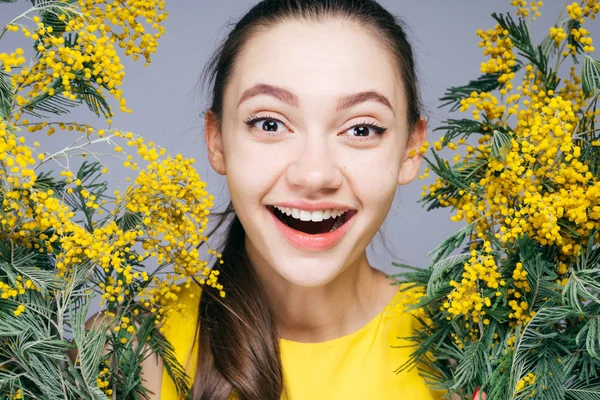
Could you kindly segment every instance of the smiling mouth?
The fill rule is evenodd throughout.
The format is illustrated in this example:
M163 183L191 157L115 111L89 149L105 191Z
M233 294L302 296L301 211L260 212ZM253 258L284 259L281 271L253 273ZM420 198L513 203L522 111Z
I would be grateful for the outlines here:
M283 223L293 229L301 232L314 235L332 232L338 229L346 223L358 211L354 210L347 210L342 215L334 217L330 217L321 221L305 221L286 214L277 208L268 204L267 209L272 213Z

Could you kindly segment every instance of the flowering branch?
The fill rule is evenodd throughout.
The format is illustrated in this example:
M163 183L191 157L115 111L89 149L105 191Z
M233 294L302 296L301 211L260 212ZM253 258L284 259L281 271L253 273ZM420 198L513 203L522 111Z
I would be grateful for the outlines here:
M600 63L588 54L595 52L591 37L583 24L600 13L600 1L584 0L564 5L569 18L562 20L562 14L540 45L535 45L529 34L528 16L539 17L542 3L512 0L511 4L518 7L516 20L509 14L491 14L496 23L493 29L477 31L483 52L489 59L481 64L482 76L465 86L450 88L441 100L454 111L471 111L472 119L453 119L437 129L447 133L434 143L434 160L424 157L428 165L420 179L427 178L430 167L437 175L436 182L423 188L423 202L428 203L428 209L450 207L454 210L453 221L466 220L470 229L458 231L430 253L432 260L426 271L399 263L395 265L419 271L395 274L408 283L423 289L407 306L422 326L417 334L408 339L420 345L400 370L417 365L435 388L467 398L477 386L491 399L553 399L578 398L583 390L591 397L600 397L600 380L594 372L600 368L600 337L598 333L600 310L600 248L597 244L600 230L600 137L597 126L600 85ZM465 147L464 153L454 155L453 164L436 153L445 148L456 152L460 145ZM557 73L562 61L570 57L573 61L569 77L561 78ZM419 152L423 155L429 149L427 142ZM581 66L580 74L575 73L577 63ZM516 122L508 122L513 114Z

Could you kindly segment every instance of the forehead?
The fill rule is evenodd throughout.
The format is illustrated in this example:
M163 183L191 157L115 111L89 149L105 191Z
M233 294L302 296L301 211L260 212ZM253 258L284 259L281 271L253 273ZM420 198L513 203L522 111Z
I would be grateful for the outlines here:
M320 102L331 101L334 108L337 104L332 103L342 96L352 93L370 90L380 93L388 99L396 111L396 116L402 110L403 92L397 65L391 55L377 38L356 23L339 19L332 19L321 22L297 21L287 21L270 28L259 30L246 45L239 56L225 95L227 101L236 103L244 91L258 82L264 82L285 87L299 96L299 107L307 106L302 101L310 102L314 99Z

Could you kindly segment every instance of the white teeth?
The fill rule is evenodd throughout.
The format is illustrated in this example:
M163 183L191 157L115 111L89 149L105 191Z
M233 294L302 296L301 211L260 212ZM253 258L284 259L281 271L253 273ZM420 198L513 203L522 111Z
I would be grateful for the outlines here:
M323 220L323 211L314 211L311 216L311 220L315 222L319 222Z
M301 210L300 213L300 220L305 221L310 221L312 218L312 213L308 211Z
M309 211L292 208L273 206L283 213L296 219L304 221L309 221L318 222L332 218L336 218L342 215L348 211L346 210L331 209L325 210Z

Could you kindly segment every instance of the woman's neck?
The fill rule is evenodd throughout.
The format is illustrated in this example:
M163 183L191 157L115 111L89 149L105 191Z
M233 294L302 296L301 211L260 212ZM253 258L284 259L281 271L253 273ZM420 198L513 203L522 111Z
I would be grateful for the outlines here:
M300 342L320 342L334 339L352 333L365 325L381 312L392 299L398 288L390 284L395 280L386 277L384 273L370 266L365 253L333 280L322 286L314 287L305 287L294 284L286 280L258 256L252 245L247 243L248 255L255 270L265 290L279 330L279 336L285 339Z

